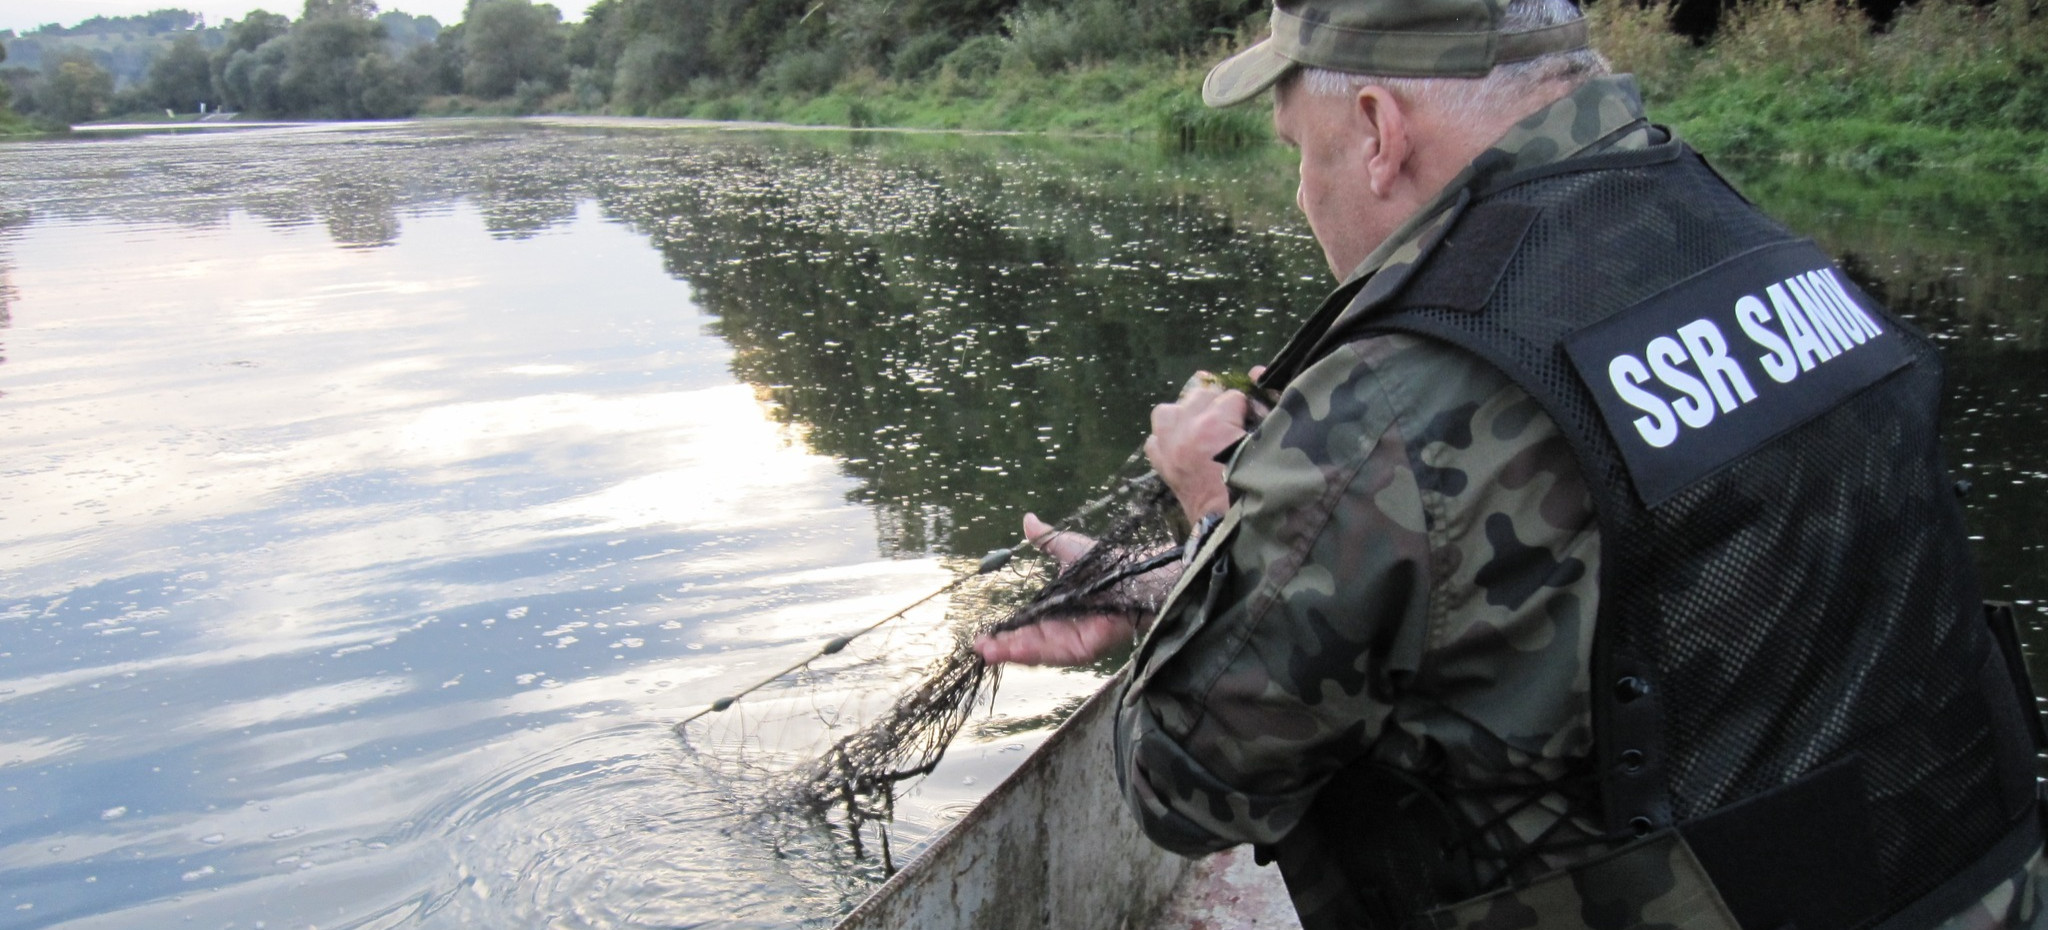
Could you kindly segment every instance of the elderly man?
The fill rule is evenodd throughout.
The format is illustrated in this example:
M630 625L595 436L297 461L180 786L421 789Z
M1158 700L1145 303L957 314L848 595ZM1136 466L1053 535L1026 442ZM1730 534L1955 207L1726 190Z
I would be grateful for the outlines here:
M1247 842L1278 863L1306 927L1855 927L2048 925L2033 768L2038 730L2009 624L1982 607L1935 434L1939 366L1927 341L1873 304L1813 246L1759 214L1693 152L1644 119L1634 87L1587 47L1586 24L1568 0L1280 0L1270 38L1211 71L1204 98L1226 107L1272 91L1277 135L1301 154L1298 202L1341 285L1261 374L1272 408L1247 435L1245 395L1200 385L1155 411L1147 452L1196 527L1185 568L1134 659L1120 711L1117 752L1127 800L1157 843L1192 856ZM1128 619L1102 617L1011 632L978 644L990 661L1082 661L1131 631ZM1055 536L1044 545L1061 557L1087 542Z

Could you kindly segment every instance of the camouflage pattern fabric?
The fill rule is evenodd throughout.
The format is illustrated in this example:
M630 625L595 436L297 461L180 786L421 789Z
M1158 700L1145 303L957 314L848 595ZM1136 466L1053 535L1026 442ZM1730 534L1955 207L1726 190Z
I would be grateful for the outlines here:
M1204 99L1211 107L1231 106L1261 93L1298 65L1389 77L1484 77L1497 65L1587 47L1590 30L1583 17L1559 25L1511 33L1498 31L1509 0L1299 0L1277 3L1271 13L1271 34L1263 41L1214 67L1204 81Z
M2027 928L2037 930L2048 927L2048 857L2037 851L2019 872L2000 882L1979 901L1940 924L1936 930L2005 930L2009 928Z
M1518 930L1558 924L1544 915L1578 915L1579 925L1594 930L1741 930L1739 925L1713 887L1696 855L1676 832L1666 832L1616 852L1586 862L1581 869L1553 874L1523 887L1506 889L1430 913L1428 921L1435 930Z
M1335 771L1366 758L1451 788L1467 824L1501 818L1485 839L1495 850L1590 840L1602 834L1585 796L1542 787L1585 769L1594 747L1588 691L1601 551L1585 480L1557 427L1527 394L1481 360L1435 342L1397 334L1347 342L1338 332L1391 297L1448 228L1474 188L1493 176L1598 152L1644 147L1662 136L1644 121L1633 82L1625 77L1599 78L1521 122L1374 252L1282 351L1265 383L1286 385L1272 412L1234 452L1225 474L1233 505L1184 574L1141 646L1119 712L1116 749L1125 796L1147 833L1168 850L1195 856L1242 843L1275 844L1289 836ZM1592 860L1608 848L1589 843L1575 849L1550 846L1511 876L1496 868L1481 877L1483 888L1517 882L1517 891L1494 893L1482 915L1454 907L1430 917L1443 927L1593 926L1544 875ZM1624 909L1651 926L1728 926L1656 917L1659 902L1719 900L1695 863L1689 872L1635 844L1610 869L1664 861L1667 888ZM1291 886L1306 930L1346 925L1332 899L1354 882L1330 862L1327 874ZM1477 790L1533 786L1523 797Z

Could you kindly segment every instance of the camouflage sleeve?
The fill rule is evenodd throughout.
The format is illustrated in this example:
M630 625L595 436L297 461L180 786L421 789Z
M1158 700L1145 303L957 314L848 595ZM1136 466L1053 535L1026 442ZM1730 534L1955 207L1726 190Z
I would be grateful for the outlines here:
M1173 851L1195 855L1243 842L1275 842L1299 818L1328 774L1362 751L1381 730L1405 649L1395 640L1422 627L1431 582L1422 500L1410 469L1395 405L1370 360L1354 346L1340 350L1298 376L1267 419L1240 447L1226 477L1234 502L1227 520L1187 572L1138 655L1118 723L1119 760L1127 798L1153 839Z
M1477 359L1425 340L1394 336L1354 342L1297 376L1269 418L1242 443L1225 476L1234 501L1224 523L1185 574L1138 653L1119 713L1116 751L1125 796L1149 835L1169 850L1194 855L1245 842L1275 843L1293 827L1332 773L1365 753L1409 768L1432 756L1452 778L1552 777L1560 761L1590 748L1585 693L1597 540L1583 486L1555 427L1525 394Z

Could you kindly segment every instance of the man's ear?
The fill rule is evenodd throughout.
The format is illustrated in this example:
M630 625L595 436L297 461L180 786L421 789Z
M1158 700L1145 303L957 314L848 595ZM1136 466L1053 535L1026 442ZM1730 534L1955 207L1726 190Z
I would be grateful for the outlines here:
M1388 197L1405 166L1411 151L1408 116L1398 99L1387 89L1378 85L1369 85L1359 90L1356 98L1354 115L1363 133L1360 150L1363 171L1372 192L1379 197Z

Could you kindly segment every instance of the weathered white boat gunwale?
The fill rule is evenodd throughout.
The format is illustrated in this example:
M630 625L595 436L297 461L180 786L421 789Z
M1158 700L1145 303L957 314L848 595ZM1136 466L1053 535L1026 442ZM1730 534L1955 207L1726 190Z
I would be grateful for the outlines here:
M1123 806L1114 768L1113 729L1121 673L1090 698L1010 775L969 812L835 926L835 930L876 930L906 928L1121 930L1128 928L1258 927L1299 928L1274 870L1254 868L1248 855L1226 853L1197 862L1171 854L1150 843Z

